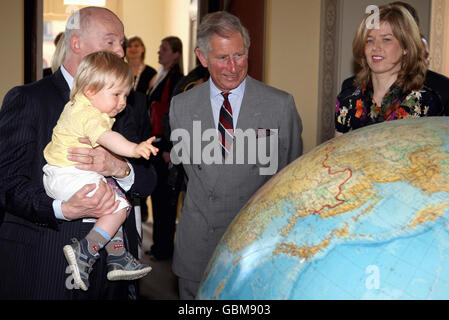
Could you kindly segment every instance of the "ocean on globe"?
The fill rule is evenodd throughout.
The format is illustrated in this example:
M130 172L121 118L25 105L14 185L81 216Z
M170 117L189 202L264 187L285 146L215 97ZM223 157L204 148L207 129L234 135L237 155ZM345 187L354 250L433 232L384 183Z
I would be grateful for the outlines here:
M365 127L326 142L296 160L265 184L252 198L235 218L218 245L202 280L197 299L449 299L449 117L428 118L399 120Z

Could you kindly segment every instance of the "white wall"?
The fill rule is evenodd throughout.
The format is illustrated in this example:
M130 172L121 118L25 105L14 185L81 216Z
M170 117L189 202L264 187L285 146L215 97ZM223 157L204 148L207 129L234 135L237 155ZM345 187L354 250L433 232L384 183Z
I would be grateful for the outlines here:
M24 22L23 17L24 7L23 0L19 1L0 1L0 37L3 41L2 50L0 50L0 108L3 101L4 96L12 87L23 84L24 80L24 34Z
M165 36L169 36L174 35L178 37L182 40L183 46L183 58L184 74L188 74L188 61L190 38L189 30L190 30L189 24L190 18L190 0L170 0L172 1L167 1L166 12L165 16L168 23L166 24L164 32L165 32Z
M449 15L449 0L432 0L432 6L431 13L432 18L430 32L430 63L429 68L435 71L449 76L449 23L447 18Z
M178 36L183 42L184 73L187 73L188 59L188 51L190 39L189 36L189 10L190 0L122 0L122 18L125 28L125 33L127 37L134 35L140 36L144 41L146 48L146 63L157 70L159 66L157 53L162 39L168 36Z
M320 18L321 12L320 1L300 0L267 0L266 17L266 44L265 67L265 83L291 93L295 99L296 105L303 122L303 132L304 154L317 145L318 96L318 89L320 45Z
M446 41L445 60L445 64L444 75L448 77L449 77L449 42L446 36ZM446 27L445 34L448 35L449 35L449 24L447 20L446 23ZM447 5L446 8L446 17L449 17L449 5Z

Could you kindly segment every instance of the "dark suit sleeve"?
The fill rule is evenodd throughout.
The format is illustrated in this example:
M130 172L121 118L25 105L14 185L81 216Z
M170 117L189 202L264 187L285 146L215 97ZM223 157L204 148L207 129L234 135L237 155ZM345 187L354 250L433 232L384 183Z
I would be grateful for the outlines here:
M443 75L430 70L428 70L426 75L425 84L427 87L436 92L440 99L443 109L442 115L449 116L449 79Z
M171 129L170 133L180 127L178 116L179 115L179 111L178 107L176 107L178 100L174 97L171 101L170 107L168 113L169 111L169 116L167 120L169 121L170 131ZM181 163L181 159L176 156L179 156L175 153L169 155L171 156L171 162L175 164L179 164ZM170 140L171 145L181 143L183 142L178 141L174 141L174 142Z
M136 142L144 141L150 138L151 130L151 124L149 116L146 95L140 92L136 91L131 91L128 97L128 104L127 108L131 109L133 117L137 126L137 132L140 139Z
M39 108L35 108L25 92L20 88L13 88L5 97L0 113L0 195L1 207L11 214L21 217L34 223L44 224L57 228L57 221L54 215L52 205L53 199L47 196L42 181L42 167L35 163L44 163L42 151L43 140L37 136L42 132L41 127L46 125L37 113ZM35 168L40 168L39 173Z
M354 86L355 76L353 76L344 80L341 87L341 91L343 91L349 88L353 88Z
M150 162L142 158L136 159L131 159L130 157L129 161L133 167L135 174L135 181L128 193L133 196L146 197L150 195L155 188L157 179L156 172ZM132 108L135 106L127 106L123 112L118 116L113 129L121 134L130 141L137 143L142 141L139 133L139 129L137 125L133 113L139 109Z
M279 150L280 154L279 159L280 157L279 170L280 170L287 165L302 155L303 150L302 137L301 139L302 129L302 122L297 110L293 97L290 95L288 95L286 106L286 115L282 118L286 121L281 127L279 131L280 143L280 148Z

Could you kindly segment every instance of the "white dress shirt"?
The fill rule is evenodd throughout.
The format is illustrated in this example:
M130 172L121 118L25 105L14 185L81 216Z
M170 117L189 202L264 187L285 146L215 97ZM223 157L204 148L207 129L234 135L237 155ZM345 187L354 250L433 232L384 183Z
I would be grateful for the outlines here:
M233 129L237 128L237 122L241 107L242 101L244 95L246 83L246 77L240 85L236 88L230 91L230 95L228 97L231 106L233 119ZM216 86L210 77L210 97L215 127L218 131L218 126L220 110L222 106L224 99L220 90Z

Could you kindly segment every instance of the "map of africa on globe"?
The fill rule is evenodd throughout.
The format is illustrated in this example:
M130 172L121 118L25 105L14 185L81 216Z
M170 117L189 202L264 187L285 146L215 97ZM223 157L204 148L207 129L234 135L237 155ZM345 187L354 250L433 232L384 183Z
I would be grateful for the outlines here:
M275 176L255 194L234 220L219 243L202 280L197 299L449 299L449 117L428 118L399 120L365 127L326 142L299 158Z

